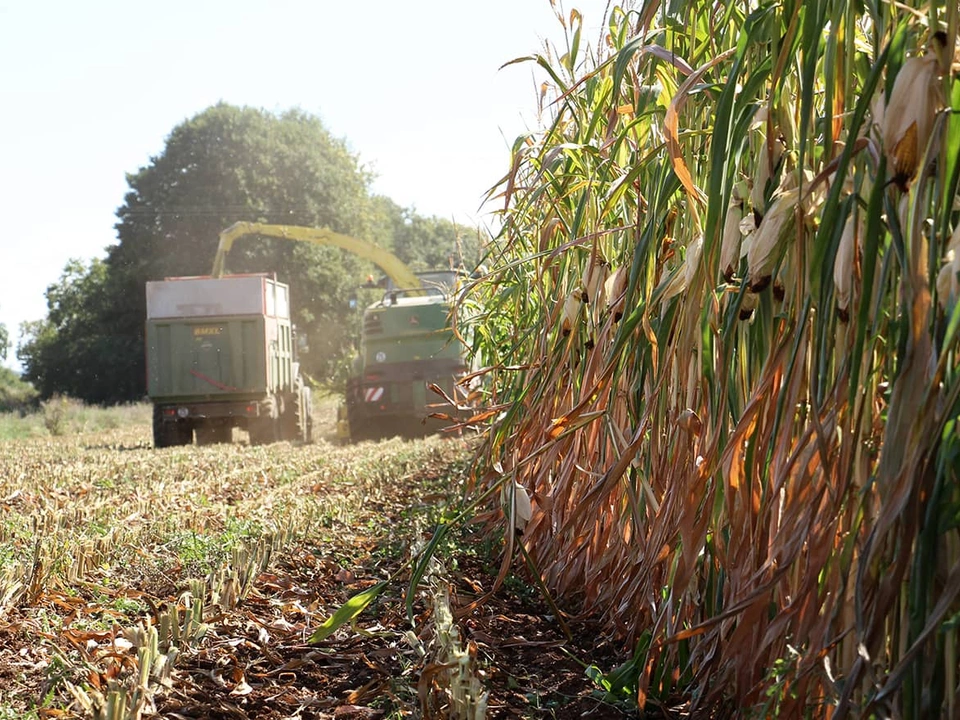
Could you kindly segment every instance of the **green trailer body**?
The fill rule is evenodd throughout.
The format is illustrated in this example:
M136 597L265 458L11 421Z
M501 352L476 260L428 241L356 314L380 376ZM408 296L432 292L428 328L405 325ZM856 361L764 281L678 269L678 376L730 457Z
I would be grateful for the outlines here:
M148 394L154 405L154 437L156 447L189 443L195 432L199 443L229 441L234 426L248 431L252 442L267 442L279 439L309 439L310 425L309 390L304 386L296 360L287 286L266 275L239 275L220 278L199 277L170 279L147 283L146 361Z
M148 393L153 398L176 402L200 397L210 400L219 398L238 399L242 396L257 399L269 391L282 391L291 389L291 331L289 323L266 317L242 318L224 316L194 319L148 320L146 332L148 352ZM272 335L276 342L267 339Z

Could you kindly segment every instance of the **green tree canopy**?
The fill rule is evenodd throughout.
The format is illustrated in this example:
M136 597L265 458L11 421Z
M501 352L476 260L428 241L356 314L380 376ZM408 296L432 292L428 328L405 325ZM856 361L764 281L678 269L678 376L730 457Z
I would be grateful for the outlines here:
M121 304L115 302L109 286L108 267L103 260L94 260L87 266L77 260L70 260L59 281L49 286L46 292L48 315L42 320L23 324L18 356L24 366L24 378L32 383L44 398L60 393L102 403L122 401L136 397L140 391L140 384L127 367L132 357L144 354L136 336L121 331L125 311Z
M75 262L68 264L59 282L47 289L48 319L26 325L18 354L29 378L44 397L59 391L93 402L105 403L141 398L145 391L144 345L145 282L171 276L202 275L210 273L220 231L238 220L328 228L394 248L404 261L447 267L447 256L457 248L457 228L448 221L421 218L384 198L370 198L370 178L343 140L332 137L317 118L296 109L279 114L220 103L173 128L162 153L127 178L129 190L117 214L117 243L107 248L106 258L87 267ZM309 337L310 352L301 358L306 372L319 380L334 380L345 371L359 327L347 299L373 267L341 250L290 241L251 237L239 239L226 262L230 272L273 272L290 286L294 322Z
M452 221L442 218L421 216L413 209L401 207L387 197L376 195L373 199L375 214L384 243L403 261L416 270L438 269L452 266L473 270L479 260L480 244L477 229L459 226Z

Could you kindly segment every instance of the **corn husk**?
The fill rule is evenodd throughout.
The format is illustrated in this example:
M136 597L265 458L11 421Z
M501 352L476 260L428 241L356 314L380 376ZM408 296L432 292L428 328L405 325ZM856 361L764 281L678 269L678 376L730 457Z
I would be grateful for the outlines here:
M743 205L743 200L733 196L728 207L721 244L720 269L722 277L729 282L733 277L738 267L741 254L740 250L743 236L741 229Z
M664 292L663 298L664 302L682 293L691 285L697 269L699 265L702 252L703 239L702 235L698 235L687 247L686 254L683 267L673 274Z
M749 287L754 293L765 289L770 282L773 269L780 257L785 243L794 229L796 208L799 198L799 191L795 188L778 191L772 200L769 211L763 218L750 244L747 254L748 273L747 277Z
M851 300L854 280L856 251L862 232L861 224L856 217L856 213L852 213L847 218L835 259L833 271L834 279L837 315L842 322L847 322L849 318L849 308Z
M505 515L512 520L516 530L523 532L532 516L532 503L528 491L519 483L515 481L511 483L504 483L501 487L501 502Z
M883 145L894 180L899 185L904 188L915 175L932 133L937 113L944 107L942 88L938 78L941 70L936 51L923 56L909 58L902 66L896 78L887 104L883 111L882 130Z
M701 420L696 412L689 408L685 408L679 415L677 421L678 426L691 435L700 436L702 433L703 425Z
M740 320L749 320L752 316L758 304L758 295L752 292L746 292L742 298L738 316Z
M615 323L621 319L625 302L625 293L629 276L629 269L625 266L621 266L610 273L606 280L604 288L604 293L609 311L613 312L613 319Z
M953 233L945 251L943 264L937 276L936 284L939 304L941 308L947 312L952 312L960 296L960 224L958 224Z
M772 175L772 167L778 166L782 151L782 147L778 142L774 142L771 150L769 151L765 142L759 152L753 185L751 192L751 204L754 210L761 215L765 214L767 210L766 196L766 187ZM773 155L772 164L770 155L772 151Z
M801 205L804 215L808 218L818 215L821 208L826 200L829 191L829 187L835 177L831 175L827 182L822 182L815 186L813 184L815 177L814 173L808 169L804 169L800 174L802 177L802 194L800 198ZM797 178L792 176L792 182L797 183Z
M752 179L752 186L750 192L750 200L753 210L761 216L767 212L766 193L766 187L774 173L780 165L784 150L783 145L778 138L769 139L766 134L768 114L766 106L761 106L756 112L750 128L760 141L756 143L756 164Z
M584 280L584 292L583 300L588 303L595 304L599 306L606 303L603 297L604 285L609 274L609 264L599 256L590 261Z
M747 257L751 247L758 228L756 215L751 212L744 216L739 224L739 228L742 238L740 246L740 259Z
M583 297L581 289L576 289L564 298L561 322L561 332L564 337L568 336L576 325L581 308L583 304Z

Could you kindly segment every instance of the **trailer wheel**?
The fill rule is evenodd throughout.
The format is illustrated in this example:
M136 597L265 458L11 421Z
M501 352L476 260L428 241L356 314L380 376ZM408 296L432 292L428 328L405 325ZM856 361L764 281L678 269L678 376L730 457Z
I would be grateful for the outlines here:
M284 411L281 417L282 439L307 443L312 442L312 429L313 423L312 416L311 393L310 389L304 385L302 378L298 376L295 381L293 390L284 404Z
M308 443L312 442L312 429L313 423L312 412L311 393L310 388L304 386L302 379L298 378L295 385L294 406L294 417L296 425L296 435L297 439L304 443Z
M260 416L250 419L247 426L251 445L260 445L273 443L280 439L282 431L280 424L280 419L276 410L276 402L272 396L263 402L263 412Z
M276 419L268 416L257 418L251 420L248 429L251 445L261 445L273 443L278 440L277 423Z
M175 444L167 428L162 421L162 416L159 406L155 405L153 409L153 440L155 448L164 448Z
M160 407L155 405L153 411L153 426L154 448L163 448L190 444L192 440L192 429L187 423L176 421L164 423Z

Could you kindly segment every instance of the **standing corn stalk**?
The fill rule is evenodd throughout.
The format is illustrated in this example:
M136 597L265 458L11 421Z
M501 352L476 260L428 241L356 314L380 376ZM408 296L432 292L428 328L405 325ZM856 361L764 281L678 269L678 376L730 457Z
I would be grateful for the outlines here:
M519 483L534 499L522 541L551 591L604 620L609 632L634 651L637 700L666 700L678 692L708 707L722 702L763 714L955 716L960 588L960 321L955 236L960 225L960 84L955 63L957 3L731 2L648 2L611 10L595 51L583 40L580 13L557 13L567 32L567 44L528 59L546 73L543 128L516 141L510 173L493 192L502 202L502 229L491 252L489 276L476 290L476 339L489 362L497 414L483 452L502 469L495 482Z

